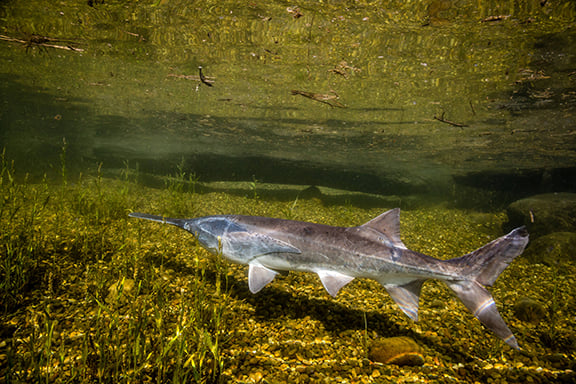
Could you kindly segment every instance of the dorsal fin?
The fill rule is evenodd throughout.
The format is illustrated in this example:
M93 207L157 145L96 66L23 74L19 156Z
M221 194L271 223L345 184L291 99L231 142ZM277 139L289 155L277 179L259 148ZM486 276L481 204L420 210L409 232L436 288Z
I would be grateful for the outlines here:
M399 248L407 249L400 238L400 218L399 220L400 211L399 207L385 212L357 228L367 236L373 239L375 234L381 242L386 241Z

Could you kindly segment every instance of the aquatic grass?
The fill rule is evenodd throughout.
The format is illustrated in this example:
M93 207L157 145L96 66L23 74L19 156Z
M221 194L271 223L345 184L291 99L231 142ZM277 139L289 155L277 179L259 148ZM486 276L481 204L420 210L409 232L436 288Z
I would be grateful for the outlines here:
M122 162L124 166L120 173L120 177L123 182L124 180L124 186L128 186L131 184L139 184L140 180L140 174L139 163L136 163L134 168L130 167L130 161L126 160Z
M564 352L576 349L576 337L566 332L566 313L576 320L572 315L575 311L569 307L574 307L574 299L570 295L570 285L573 285L574 275L570 270L565 263L561 263L557 258L548 268L548 272L552 282L542 296L543 301L547 303L547 323L540 327L539 338L543 345L557 352ZM572 284L568 281L572 278Z
M165 179L165 186L167 190L175 194L183 193L186 179L186 174L185 167L186 167L184 158L182 158L180 162L176 166L176 171L173 176Z
M228 301L229 292L227 264L223 260L220 253L213 260L215 275L214 285L206 288L206 263L202 263L198 257L195 258L195 273L190 282L190 294L186 295L185 291L181 289L181 303L176 331L171 342L176 344L177 360L176 369L174 373L174 382L186 382L189 373L195 382L219 383L224 365L220 351L224 329L224 317ZM186 344L184 340L189 340Z
M557 338L557 333L558 312L560 308L559 297L558 290L560 282L559 273L559 263L558 258L555 263L551 266L552 276L554 282L552 291L550 295L549 302L549 316L550 320L549 327L550 330L548 335L552 344L554 345Z
M298 212L297 214L298 208L298 195L293 202L284 207L282 211L282 217L289 220L297 220Z
M191 214L194 210L194 200L193 195L195 194L199 179L194 172L188 173L186 170L186 165L185 160L183 157L180 162L176 165L176 169L172 176L166 177L164 181L165 190L169 196L162 199L162 211L168 216L176 216L181 215L184 213Z
M257 200L258 200L260 196L259 197L258 191L259 179L258 181L255 175L252 176L252 181L249 183L250 189L252 193L252 199Z
M38 266L37 256L41 249L39 234L37 228L40 218L47 206L50 198L45 182L39 186L28 186L27 175L21 184L17 182L13 163L6 160L3 151L0 161L0 191L2 195L0 202L0 225L3 229L0 239L0 253L1 257L0 270L0 298L5 311L21 301L22 295Z
M20 342L22 353L18 355L12 353L10 357L11 364L8 381L21 382L51 382L54 374L53 369L55 361L55 356L61 356L55 349L57 342L55 332L59 321L50 314L49 304L45 302L38 304L38 312L31 312L27 314L26 319L30 327L30 332Z
M62 142L61 151L59 156L60 162L60 171L61 176L62 186L65 187L68 185L68 177L67 156L67 152L68 144L65 137L63 137Z
M2 200L0 219L7 230L3 232L1 293L5 313L9 313L33 289L27 284L33 274L47 296L39 302L47 304L47 299L63 292L63 285L68 285L71 277L77 281L76 276L66 276L66 270L73 269L84 275L84 289L76 292L75 301L83 302L86 309L74 322L74 328L80 335L77 351L70 350L61 340L56 341L53 335L67 333L47 311L36 305L28 320L32 324L15 332L8 354L9 369L6 377L19 381L48 382L62 373L60 366L67 366L67 377L103 381L125 382L155 376L158 381L186 382L195 377L200 382L217 382L222 365L219 355L219 343L222 309L212 309L219 302L207 290L199 274L195 280L195 295L182 301L182 313L174 334L170 336L174 325L165 293L167 287L163 279L150 272L153 266L135 256L134 247L140 245L127 243L126 210L128 194L105 185L99 167L94 178L79 177L78 183L53 188L45 181L41 185L17 184L10 163L3 159L1 175ZM145 284L140 279L128 302L124 300L127 277L122 277L115 293L111 294L107 286L119 276L152 277L153 283ZM185 319L200 321L203 325L184 324ZM160 337L149 336L155 324ZM185 329L193 329L194 337L189 337ZM151 312L156 314L156 321L149 316ZM172 337L173 342L163 342L168 337ZM210 317L215 315L220 317L214 321ZM133 236L140 241L143 236Z

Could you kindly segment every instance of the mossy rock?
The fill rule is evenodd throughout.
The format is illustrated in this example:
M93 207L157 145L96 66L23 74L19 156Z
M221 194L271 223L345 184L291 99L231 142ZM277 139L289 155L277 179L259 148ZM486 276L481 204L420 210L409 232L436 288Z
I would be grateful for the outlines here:
M514 307L514 311L516 318L522 321L536 324L540 322L546 315L546 310L544 306L539 302L535 300L528 297L524 297L519 299L516 303Z
M532 263L537 263L551 266L562 262L571 261L576 261L576 233L568 232L556 232L540 237L535 240L531 241L528 247L522 256L525 259Z
M527 227L532 239L555 232L576 232L576 193L551 193L538 195L516 201L508 206L507 213L509 221L505 226L507 230L524 225Z
M388 364L393 364L401 366L420 366L424 364L424 359L421 347L412 339L408 337L393 337L391 338L385 338L375 341L370 349L369 359L373 361Z

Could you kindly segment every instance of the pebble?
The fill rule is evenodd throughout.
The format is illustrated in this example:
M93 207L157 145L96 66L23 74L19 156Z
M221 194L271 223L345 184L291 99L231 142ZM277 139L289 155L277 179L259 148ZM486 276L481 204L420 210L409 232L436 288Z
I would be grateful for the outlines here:
M123 304L127 302L131 298L134 296L135 281L132 279L121 279L112 284L108 289L108 294L105 301L109 304L118 303Z
M393 337L380 339L374 342L371 348L369 357L373 361L385 364L393 364L401 366L420 366L424 364L424 358L422 354L422 350L418 344L412 339L408 337Z
M254 372L249 375L250 382L255 383L259 383L261 382L263 378L263 374L260 372Z

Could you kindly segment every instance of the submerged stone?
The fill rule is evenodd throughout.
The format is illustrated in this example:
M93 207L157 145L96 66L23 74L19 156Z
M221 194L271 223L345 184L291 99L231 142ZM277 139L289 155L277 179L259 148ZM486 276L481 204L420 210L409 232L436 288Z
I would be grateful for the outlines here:
M576 233L568 232L556 232L538 238L531 242L522 257L533 263L538 263L550 266L555 265L560 262L571 261L576 261Z
M557 369L566 370L573 370L576 364L572 359L565 354L561 353L553 353L542 356L544 360L550 362L553 367Z
M105 301L109 304L115 304L113 303L124 304L130 299L134 297L135 281L132 279L120 279L112 284L108 289L108 294Z
M538 323L545 317L546 313L545 307L537 301L528 297L523 297L518 300L514 307L514 311L515 315L519 320L532 323Z
M369 356L371 361L387 364L393 364L401 366L420 366L424 364L424 358L420 346L412 339L408 337L392 337L390 338L385 338L375 341L371 347Z
M530 234L532 239L555 232L576 232L576 193L550 193L546 194L537 195L516 201L508 206L507 211L509 221L506 225L509 229L523 225L526 225Z

